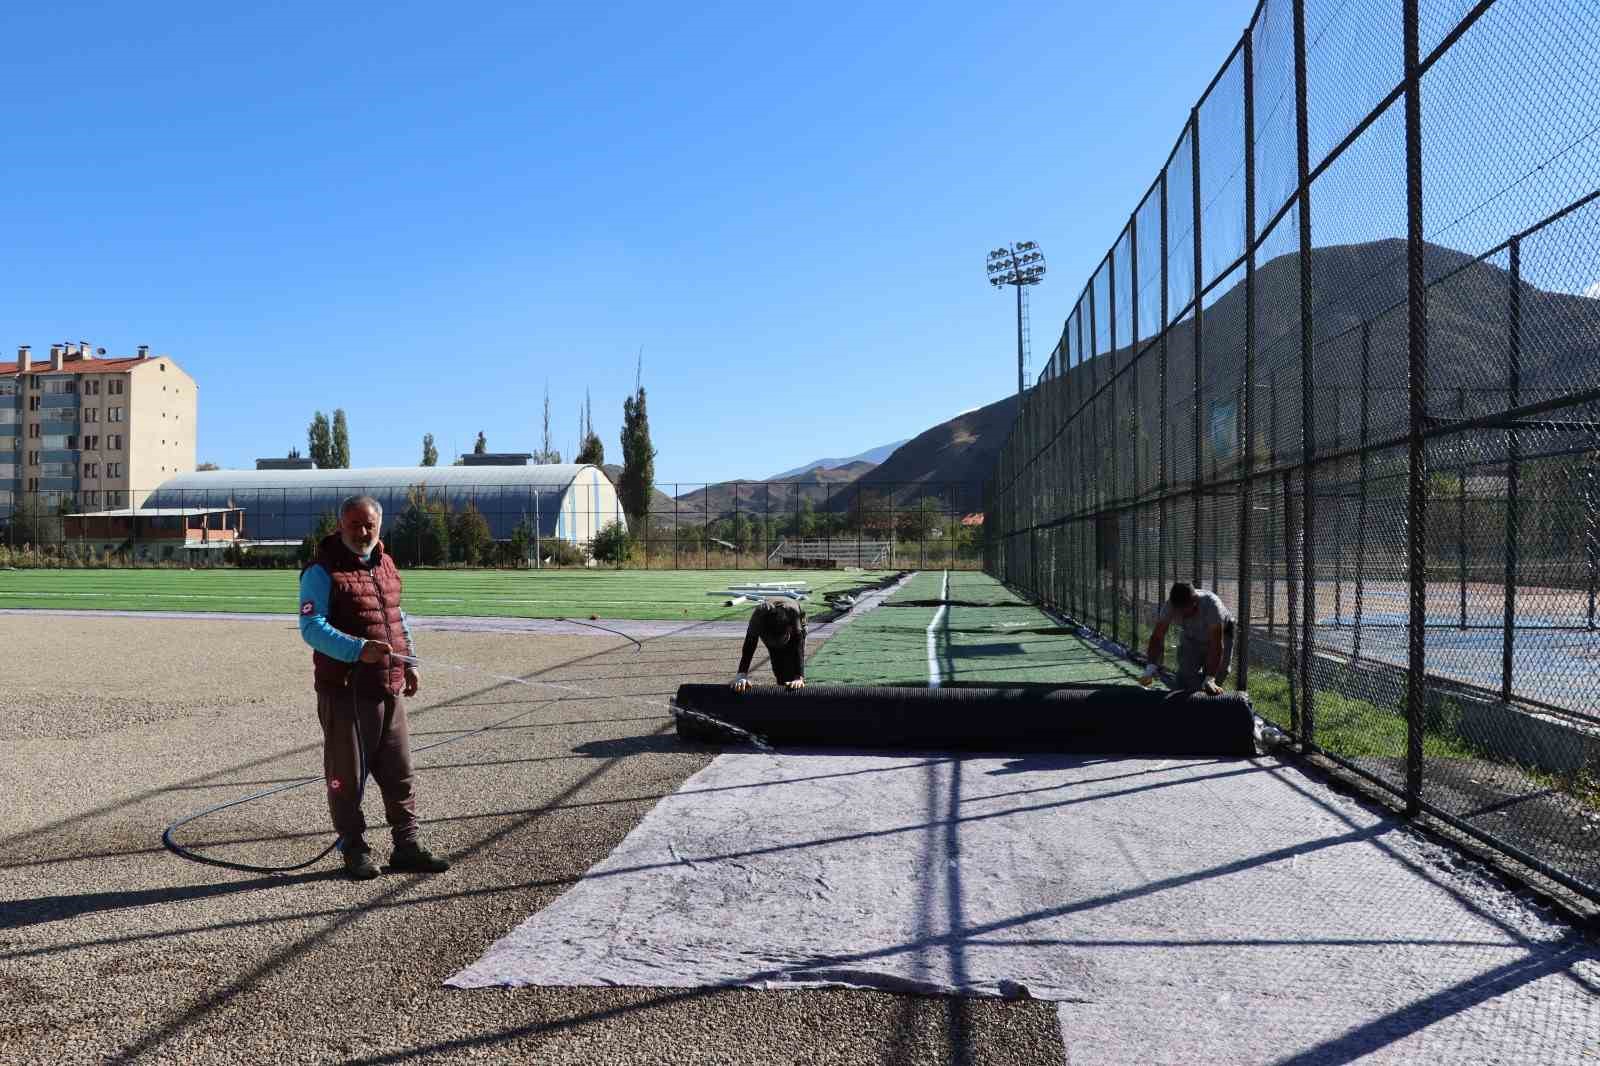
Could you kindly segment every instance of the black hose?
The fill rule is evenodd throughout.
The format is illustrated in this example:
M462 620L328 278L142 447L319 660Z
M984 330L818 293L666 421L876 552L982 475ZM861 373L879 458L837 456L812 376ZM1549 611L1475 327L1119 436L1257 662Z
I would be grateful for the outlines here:
M196 820L232 807L258 800L319 781L320 777L308 777L214 806L187 816L167 826L162 835L162 844L178 857L199 863L252 873L288 873L304 869L318 863L340 845L338 837L314 857L302 863L282 866L265 866L217 859L202 855L178 843L173 837L175 831ZM419 752L457 742L501 727L533 713L551 701L542 701L539 705L506 718L464 733L412 749ZM361 780L357 792L357 804L361 802L368 773L366 748L357 714L356 725ZM572 688L576 686L552 685L551 687ZM527 684L545 684L538 682L521 682Z

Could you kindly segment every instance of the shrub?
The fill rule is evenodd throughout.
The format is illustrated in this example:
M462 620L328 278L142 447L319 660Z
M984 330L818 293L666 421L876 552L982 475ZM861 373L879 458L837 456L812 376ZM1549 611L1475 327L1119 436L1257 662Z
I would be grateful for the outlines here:
M553 538L540 541L540 552L545 565L564 566L583 566L588 559L581 549L567 540L559 538Z
M633 547L633 538L626 525L619 520L615 520L602 528L594 537L590 548L593 558L600 562L617 565L625 563L631 554Z

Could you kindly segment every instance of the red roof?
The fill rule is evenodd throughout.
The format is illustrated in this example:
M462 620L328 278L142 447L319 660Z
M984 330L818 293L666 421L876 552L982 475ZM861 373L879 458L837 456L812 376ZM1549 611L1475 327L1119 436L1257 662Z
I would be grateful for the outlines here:
M978 526L984 524L985 518L984 513L974 513L964 516L961 520L962 526Z
M142 360L136 357L114 358L77 358L65 360L60 371L55 371L50 360L32 361L30 366L21 372L28 373L94 373L123 372L159 357L152 356ZM0 363L0 374L14 374L19 372L19 363L15 361L8 363Z

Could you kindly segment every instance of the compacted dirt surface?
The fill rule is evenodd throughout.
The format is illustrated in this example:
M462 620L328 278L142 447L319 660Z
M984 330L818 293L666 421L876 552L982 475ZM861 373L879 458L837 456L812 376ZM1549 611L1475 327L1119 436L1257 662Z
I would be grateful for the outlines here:
M532 1061L543 1063L1062 1063L1066 1057L1053 1003L911 996L872 991L559 988L459 991L441 985L503 934L562 893L616 845L656 803L713 756L676 740L666 702L680 682L727 679L737 658L738 637L714 629L646 639L642 649L603 633L577 636L418 630L424 687L410 706L424 842L456 864L445 875L389 874L359 885L343 879L335 856L293 874L250 874L184 861L162 848L162 828L201 809L305 779L310 783L203 818L177 831L180 842L216 858L263 865L302 863L330 843L308 657L290 619L249 621L9 615L0 621L0 782L0 1063L138 1062L221 1063ZM366 803L376 860L389 852L376 796ZM475 670L544 684L504 682Z

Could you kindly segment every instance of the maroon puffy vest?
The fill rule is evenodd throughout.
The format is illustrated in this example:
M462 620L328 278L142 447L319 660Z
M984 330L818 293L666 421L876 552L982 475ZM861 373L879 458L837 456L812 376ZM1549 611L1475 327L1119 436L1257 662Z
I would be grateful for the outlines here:
M399 574L381 541L375 546L369 566L345 546L338 532L321 540L313 564L322 566L330 575L332 585L327 620L337 630L361 639L387 642L396 654L412 655L405 637L400 604L402 585ZM386 664L345 663L313 651L314 683L318 691L343 690L352 683L363 696L396 695L404 689L404 664L393 658Z

